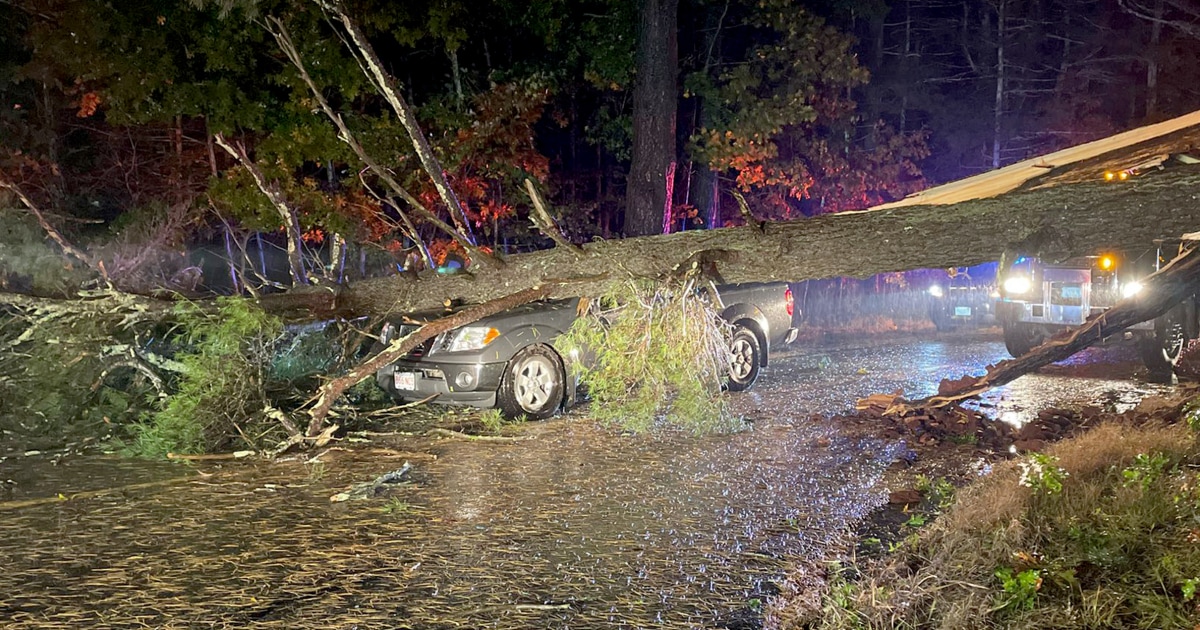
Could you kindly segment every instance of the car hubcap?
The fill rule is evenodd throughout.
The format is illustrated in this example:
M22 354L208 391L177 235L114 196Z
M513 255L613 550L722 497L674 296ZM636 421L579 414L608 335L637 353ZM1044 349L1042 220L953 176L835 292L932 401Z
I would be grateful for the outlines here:
M751 372L753 367L753 349L749 341L743 338L734 341L731 348L732 352L730 367L730 376L736 380L741 381L747 378Z
M544 408L549 402L555 386L555 378L553 369L544 359L536 358L526 362L518 369L514 381L516 397L522 408L531 411L538 411Z

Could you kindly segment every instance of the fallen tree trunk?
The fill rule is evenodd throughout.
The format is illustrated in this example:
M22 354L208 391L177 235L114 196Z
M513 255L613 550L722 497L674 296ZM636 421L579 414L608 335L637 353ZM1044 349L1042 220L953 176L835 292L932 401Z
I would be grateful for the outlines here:
M1155 273L1143 280L1143 289L1133 298L1127 299L1091 319L1082 326L1064 335L1058 335L1022 356L990 366L983 376L943 380L937 395L910 402L893 398L885 413L903 415L918 408L938 408L962 402L1052 363L1062 360L1113 335L1120 334L1130 326L1162 316L1182 301L1196 294L1200 286L1200 246L1189 250ZM875 396L860 402L859 406L881 403L881 397Z
M308 300L344 313L379 315L440 307L445 300L480 303L555 280L592 278L558 286L553 296L604 294L606 287L630 277L657 277L702 251L723 252L717 270L725 282L820 279L839 276L864 277L883 272L973 265L999 259L1004 252L1064 258L1102 250L1146 247L1154 240L1193 231L1200 221L1200 169L1180 167L1119 184L1078 184L1011 193L995 198L966 201L950 206L920 206L841 213L785 222L586 243L582 252L562 247L505 258L507 265L474 273L445 276L431 273L392 276L357 282L339 293L331 305L328 289L300 289L279 297L265 296L262 304L269 310L277 299L297 308Z

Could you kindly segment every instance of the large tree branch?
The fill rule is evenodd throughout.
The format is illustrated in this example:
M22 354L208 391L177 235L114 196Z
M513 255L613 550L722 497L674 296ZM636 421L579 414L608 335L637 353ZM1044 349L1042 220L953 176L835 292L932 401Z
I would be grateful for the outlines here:
M615 278L654 277L697 252L724 249L737 254L718 264L720 275L728 282L819 279L842 276L857 277L910 269L967 266L1000 259L1006 251L1063 258L1108 249L1148 247L1154 239L1178 236L1200 226L1200 168L1181 166L1116 184L1104 183L1068 184L939 206L929 205L833 214L765 225L689 231L666 235L585 243L582 255L560 248L507 257L507 267L474 274L394 276L357 282L339 298L340 307L357 314L381 314L438 308L446 298L476 304L526 288L547 279L604 273L606 279L555 288L555 295L600 295ZM293 291L290 297L296 303L305 294Z
M301 257L302 247L302 235L297 215L275 183L268 180L249 155L241 143L234 144L228 141L220 132L214 135L215 142L242 165L252 177L260 190L268 199L279 215L284 225L287 236L287 252L291 276L295 285L308 285L308 280Z

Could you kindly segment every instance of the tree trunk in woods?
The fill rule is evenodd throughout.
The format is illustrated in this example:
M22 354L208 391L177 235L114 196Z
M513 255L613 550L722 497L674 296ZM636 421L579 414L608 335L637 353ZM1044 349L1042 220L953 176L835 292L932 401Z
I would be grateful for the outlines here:
M633 148L631 169L627 181L625 231L626 236L642 236L662 233L666 219L664 213L671 201L666 197L670 186L668 174L673 174L676 157L677 65L677 18L678 0L645 0L641 3L636 66L636 77L633 94Z
M554 289L554 296L596 295L631 276L656 278L697 254L708 252L725 282L820 279L841 276L866 277L879 273L924 268L967 266L998 260L1004 252L1065 257L1088 254L1097 250L1148 247L1154 239L1178 236L1200 226L1200 170L1193 167L1180 167L1115 185L1103 183L1072 184L944 205L917 206L835 214L764 225L678 232L674 234L586 243L581 250L558 248L508 257L503 268L449 276L434 274L388 276L359 282L336 294L327 288L293 291L281 296L263 296L266 308L333 310L364 315L440 308L446 300L477 304L555 279L573 281Z
M997 10L997 32L995 93L993 119L993 139L991 165L993 169L998 169L1001 165L1001 145L1002 123L1004 107L1006 64L1005 53L1005 44L1007 17L1006 12L1007 0L999 0Z
M1120 334L1130 326L1162 316L1182 301L1196 294L1200 286L1200 248L1193 248L1177 258L1161 270L1143 280L1143 289L1135 298L1124 300L1081 326L1065 334L1059 334L1022 356L1001 362L988 368L985 375L977 377L966 376L960 379L942 381L938 395L911 402L893 402L885 413L904 414L913 409L942 407L972 398L990 389L1001 386L1049 364L1062 360L1109 337Z
M1157 114L1158 91L1159 49L1161 40L1162 22L1164 11L1164 0L1158 0L1155 4L1149 45L1146 54L1147 67L1146 82L1145 117L1148 122L1154 120Z

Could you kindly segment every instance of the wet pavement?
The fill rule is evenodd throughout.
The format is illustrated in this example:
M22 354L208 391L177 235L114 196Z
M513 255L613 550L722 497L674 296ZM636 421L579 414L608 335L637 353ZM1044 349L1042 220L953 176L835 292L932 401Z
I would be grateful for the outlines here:
M733 435L698 438L680 434L626 435L594 425L582 412L520 427L514 443L395 437L374 445L325 452L318 463L208 463L180 466L39 455L0 460L0 479L13 479L15 501L61 495L65 498L33 505L0 502L0 619L6 628L147 627L411 628L643 628L732 627L753 619L764 600L776 591L787 566L800 559L819 560L853 523L886 499L878 482L885 468L906 449L900 443L846 435L812 415L842 411L866 394L901 389L913 397L933 393L939 378L974 371L1007 356L996 338L963 336L795 349L771 365L753 391L731 397L733 409L753 420L753 429ZM1126 351L1104 349L991 393L983 403L1019 422L1046 404L1109 402L1118 408L1158 389L1135 381L1139 368ZM407 462L415 467L410 482L366 501L330 503L329 496ZM124 491L71 499L79 491L120 486Z

